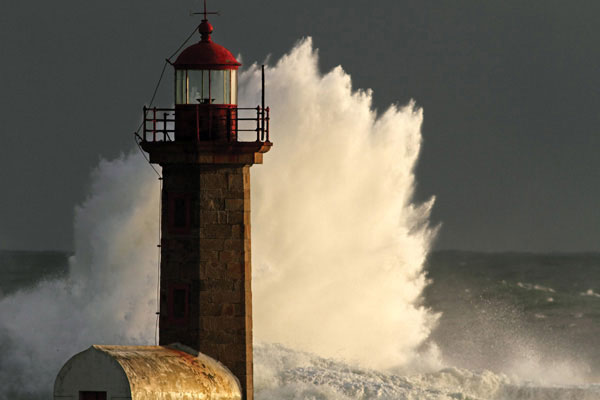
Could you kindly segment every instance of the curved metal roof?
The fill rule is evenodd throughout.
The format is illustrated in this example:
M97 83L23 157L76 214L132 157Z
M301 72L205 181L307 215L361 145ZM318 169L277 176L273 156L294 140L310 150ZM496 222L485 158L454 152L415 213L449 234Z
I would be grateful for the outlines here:
M71 360L98 360L94 356L98 352L103 353L118 363L119 367L115 364L110 369L122 370L128 381L132 400L214 399L223 400L227 399L240 400L241 396L240 384L235 376L221 363L207 356L180 345L175 344L170 346L127 346L95 345L75 356L67 362L59 374L61 382L70 380L63 375L73 373L79 376L96 373L96 365L79 361L74 365ZM85 385L80 378L78 384Z
M176 69L238 69L241 64L235 58L229 50L222 46L213 42L210 36L213 30L212 26L207 20L203 20L198 29L202 37L201 41L188 47L181 53L173 64Z
M166 394L205 394L207 399L241 399L241 393L239 383L233 374L221 363L201 353L194 355L175 347L153 346L100 346L94 345L93 347L110 355L122 366L129 380L133 399L139 398L170 399L176 397L165 397Z

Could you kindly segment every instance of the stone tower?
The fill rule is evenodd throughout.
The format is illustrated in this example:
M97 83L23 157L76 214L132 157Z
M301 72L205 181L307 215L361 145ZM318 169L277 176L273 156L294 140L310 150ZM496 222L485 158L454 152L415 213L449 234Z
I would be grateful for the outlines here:
M263 154L272 147L269 137L269 109L262 106L251 108L237 107L237 72L240 65L228 50L212 41L211 36L213 29L205 16L199 28L201 40L183 51L172 65L175 71L175 109L144 108L144 134L139 144L149 155L150 162L162 166L162 200L159 333L161 345L179 342L223 362L240 380L244 400L253 400L252 322L250 196L250 166L262 163Z

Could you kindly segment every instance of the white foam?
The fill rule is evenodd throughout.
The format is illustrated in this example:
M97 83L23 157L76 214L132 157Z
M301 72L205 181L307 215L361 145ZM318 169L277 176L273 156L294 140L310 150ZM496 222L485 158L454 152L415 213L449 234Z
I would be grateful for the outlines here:
M517 282L517 286L524 289L531 290L541 291L545 292L554 293L557 292L552 288L537 284L533 284L527 283Z
M579 294L582 296L595 297L600 298L600 293L596 293L593 289L589 289L586 291Z
M107 162L102 160L92 175L90 195L75 212L76 256L70 259L70 278L43 282L33 289L22 291L0 300L0 343L5 345L0 362L0 382L3 387L0 398L11 398L11 390L30 399L35 394L44 394L47 398L59 368L69 357L93 344L133 344L154 342L154 320L157 270L156 265L156 244L158 220L158 181L138 153Z
M458 368L445 368L435 372L398 375L393 373L359 367L355 365L321 357L309 353L296 351L277 345L260 345L255 348L256 375L255 380L256 398L261 400L274 399L375 399L441 400L460 399L483 400L536 400L547 399L558 400L569 399L588 400L600 398L600 388L596 385L542 385L529 382L516 381L506 375L485 370L481 371L474 371Z
M266 72L268 101L272 106L274 147L265 157L265 166L253 167L253 222L255 333L260 340L280 343L323 355L360 361L365 366L388 367L407 362L429 333L435 318L418 304L426 281L422 271L432 234L426 223L433 201L416 206L412 201L415 183L414 168L420 150L422 111L411 104L404 107L393 106L379 116L372 110L371 91L353 91L350 77L339 66L323 76L318 70L316 54L308 38ZM241 98L252 104L259 80L258 68L252 67L242 75Z

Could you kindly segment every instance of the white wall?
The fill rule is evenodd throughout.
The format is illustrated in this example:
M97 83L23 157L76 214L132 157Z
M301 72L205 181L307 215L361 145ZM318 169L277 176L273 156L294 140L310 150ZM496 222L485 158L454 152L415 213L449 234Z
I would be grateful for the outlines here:
M92 347L72 357L63 367L60 371L56 379L54 389L54 400L79 400L79 391L107 391L107 400L126 399L131 399L131 393L128 379L120 364L107 354Z

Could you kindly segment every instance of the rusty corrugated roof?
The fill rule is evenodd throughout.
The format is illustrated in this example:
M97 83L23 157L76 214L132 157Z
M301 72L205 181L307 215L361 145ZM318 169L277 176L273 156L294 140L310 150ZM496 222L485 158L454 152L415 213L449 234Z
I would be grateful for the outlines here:
M121 365L129 380L131 389L132 400L150 400L216 399L223 400L227 399L238 400L242 398L239 383L234 375L221 363L201 353L192 354L192 350L177 345L167 346L126 346L94 345L93 348L111 356Z

